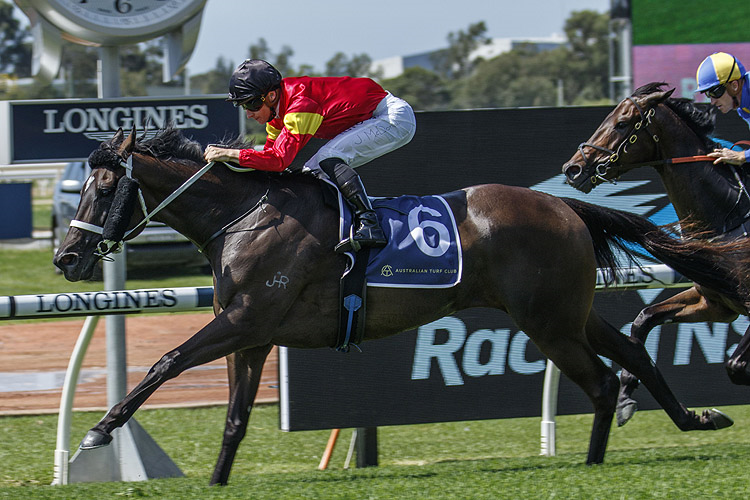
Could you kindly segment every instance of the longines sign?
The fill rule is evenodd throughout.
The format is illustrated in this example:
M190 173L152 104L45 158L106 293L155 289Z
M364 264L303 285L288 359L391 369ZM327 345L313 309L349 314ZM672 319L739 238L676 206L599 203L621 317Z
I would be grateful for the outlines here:
M87 158L100 142L108 139L121 127L127 131L135 125L140 135L147 130L152 134L171 123L189 137L205 145L240 134L240 122L237 112L225 102L224 96L192 96L173 98L128 98L83 100L77 99L55 100L9 101L0 102L0 123L10 124L0 129L0 164L70 161Z

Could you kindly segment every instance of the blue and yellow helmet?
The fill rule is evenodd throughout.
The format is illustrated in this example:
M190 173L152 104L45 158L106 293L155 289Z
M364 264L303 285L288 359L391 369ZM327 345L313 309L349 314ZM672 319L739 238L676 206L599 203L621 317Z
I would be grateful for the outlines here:
M723 52L717 52L707 57L699 66L696 74L697 92L703 92L719 85L724 85L731 81L740 79L745 73L745 69L741 62L730 54Z

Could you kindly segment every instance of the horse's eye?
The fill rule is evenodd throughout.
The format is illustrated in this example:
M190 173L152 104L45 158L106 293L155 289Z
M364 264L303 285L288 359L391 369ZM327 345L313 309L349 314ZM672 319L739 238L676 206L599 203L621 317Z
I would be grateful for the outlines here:
M629 122L625 121L620 121L616 123L615 127L618 131L622 131L627 129L629 126Z
M107 197L113 193L115 188L111 187L103 187L98 189L98 193L100 197Z

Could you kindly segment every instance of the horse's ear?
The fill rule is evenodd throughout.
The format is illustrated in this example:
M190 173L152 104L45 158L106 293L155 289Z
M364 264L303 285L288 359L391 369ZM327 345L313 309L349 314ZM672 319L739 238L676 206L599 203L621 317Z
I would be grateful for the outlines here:
M662 102L671 97L671 96L675 90L674 88L666 91L656 92L647 95L643 102L643 106L650 107L655 106Z
M122 142L118 149L119 154L123 158L128 158L132 153L134 149L137 137L136 134L136 129L134 125L127 138ZM122 132L121 128L120 130L121 134Z
M119 144L123 141L124 137L123 129L120 127L115 134L110 140L109 143L112 144Z

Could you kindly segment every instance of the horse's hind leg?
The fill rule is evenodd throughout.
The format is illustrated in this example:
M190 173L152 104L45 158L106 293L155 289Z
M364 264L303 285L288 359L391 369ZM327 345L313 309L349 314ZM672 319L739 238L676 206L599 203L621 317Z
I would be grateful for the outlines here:
M210 484L226 485L237 450L245 434L251 411L259 386L263 365L272 347L268 345L241 351L227 356L227 360L230 394L222 445Z
M246 325L238 325L229 320L227 315L228 311L224 311L207 325L180 346L163 356L149 371L142 381L121 401L113 406L101 421L87 433L80 445L81 449L91 449L109 444L112 440L111 433L115 428L122 426L159 386L188 369L220 358L247 347L249 334Z
M551 359L560 370L586 393L594 407L594 417L586 464L598 464L603 462L615 409L619 384L616 376L599 358L590 346L573 339L562 336L557 336L554 343L533 339L541 351Z
M734 423L722 413L717 410L705 410L701 416L689 410L679 402L668 386L661 373L650 358L643 344L623 335L611 325L602 319L592 310L586 327L586 331L589 341L598 353L611 359L637 376L681 431L696 430L714 430L730 426Z
M736 317L735 313L720 304L709 301L694 287L677 294L666 300L643 309L633 323L631 329L631 338L644 344L651 330L657 326L668 323L690 323L704 321L715 321L726 322L731 321ZM621 385L617 408L617 422L620 427L631 419L637 408L637 402L631 397L638 386L638 378L624 367L619 378Z

